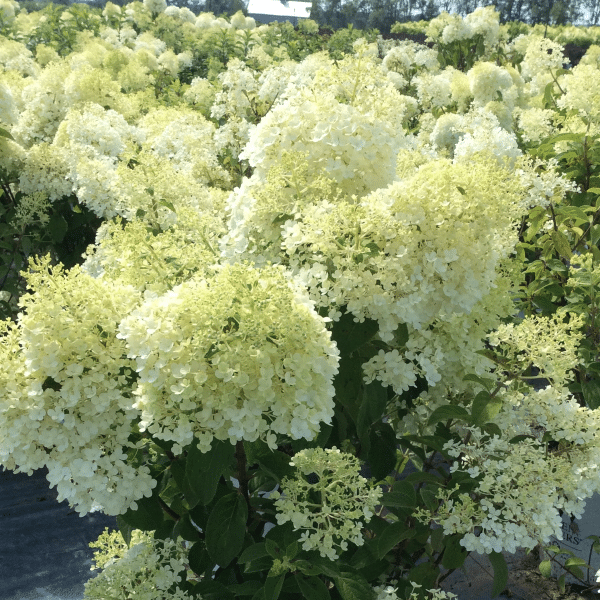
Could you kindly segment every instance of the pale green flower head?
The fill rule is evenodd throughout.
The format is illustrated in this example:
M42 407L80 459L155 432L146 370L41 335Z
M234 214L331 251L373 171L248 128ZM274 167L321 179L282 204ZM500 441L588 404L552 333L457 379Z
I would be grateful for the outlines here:
M306 449L296 454L290 464L296 468L296 475L294 479L284 478L281 485L281 493L276 492L271 495L276 499L277 521L280 525L290 521L296 530L304 530L300 539L305 550L318 549L321 555L335 561L341 552L347 550L349 541L360 547L364 542L361 530L374 514L382 493L380 489L370 487L366 479L359 474L360 462L357 458L334 447L330 449L314 448Z
M141 427L159 438L176 442L176 453L197 437L201 451L207 451L214 437L234 443L241 440L254 441L261 438L274 448L278 434L297 439L313 439L319 431L322 422L330 423L333 413L333 377L337 371L338 351L323 320L314 310L311 301L292 284L283 268L270 266L259 269L247 264L225 265L208 278L200 274L163 294L147 293L145 302L121 322L119 337L126 340L129 357L135 360L139 376L135 406L142 411Z
M115 556L103 564L104 570L96 577L85 583L84 600L134 600L191 600L190 595L175 586L182 581L182 573L186 570L187 552L181 540L154 540L140 532L135 532L139 535L135 538L138 543L129 548L124 547L115 539L106 538L100 541L109 546L108 551Z

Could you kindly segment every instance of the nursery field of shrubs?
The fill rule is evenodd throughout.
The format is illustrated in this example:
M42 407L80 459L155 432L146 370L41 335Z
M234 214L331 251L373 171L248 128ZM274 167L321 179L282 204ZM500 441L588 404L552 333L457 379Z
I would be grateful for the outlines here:
M580 517L600 484L600 29L500 24L492 5L462 17L445 13L431 21L394 25L391 36L350 28L326 33L312 21L260 25L240 12L227 19L152 0L96 9L77 4L28 12L11 0L0 0L0 466L19 473L47 468L50 485L81 515L98 510L117 517L120 532L106 532L95 545L97 575L86 584L87 599L412 600L454 598L443 582L472 552L488 554L494 568L494 597L505 589L507 573L502 552L545 547L544 575L558 559L584 584L584 561L548 544L562 536L562 517Z

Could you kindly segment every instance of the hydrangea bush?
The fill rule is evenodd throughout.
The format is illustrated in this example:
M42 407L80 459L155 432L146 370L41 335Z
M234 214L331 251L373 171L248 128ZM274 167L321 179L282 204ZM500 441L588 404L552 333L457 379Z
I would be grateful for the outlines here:
M512 38L491 6L464 17L442 15L426 25L433 49L410 42L395 42L348 30L321 41L315 23L260 25L239 13L228 20L151 0L97 10L79 6L28 14L10 1L3 3L0 48L0 182L4 229L0 230L1 287L0 465L20 473L46 467L48 481L82 516L96 509L117 517L120 530L98 540L97 575L86 585L86 598L309 600L413 600L453 598L442 583L473 552L488 554L495 570L492 597L506 587L505 551L528 550L561 536L561 514L581 516L587 499L600 490L600 261L598 52L593 47L578 67L565 71L560 43L533 33Z

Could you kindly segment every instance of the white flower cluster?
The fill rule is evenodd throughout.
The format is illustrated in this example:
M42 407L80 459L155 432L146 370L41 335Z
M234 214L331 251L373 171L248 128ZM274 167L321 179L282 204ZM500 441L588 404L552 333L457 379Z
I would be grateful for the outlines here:
M440 41L445 44L471 39L480 34L483 38L487 50L493 47L498 41L500 32L499 19L499 12L498 14L491 5L486 7L480 7L464 18L457 14L449 14L445 11L429 22L426 32L428 36L428 41L436 42Z
M197 437L201 450L208 451L213 438L231 441L265 439L272 448L279 433L297 439L312 439L318 432L322 422L330 423L333 413L333 377L337 371L338 353L322 320L314 311L308 299L290 286L288 278L281 268L267 267L260 270L241 264L221 268L208 278L192 278L163 295L147 293L144 303L121 322L118 336L127 343L128 356L135 361L139 379L135 393L137 400L134 406L142 412L141 427L159 438L176 442L175 453Z
M472 495L463 494L456 496L454 490L440 491L440 506L435 515L423 510L418 517L424 521L435 520L441 524L447 534L464 533L461 543L466 549L483 553L506 551L513 552L518 548L533 548L539 543L546 543L553 537L562 539L560 510L580 518L585 506L585 499L600 491L597 469L600 459L600 416L595 411L581 407L566 389L549 386L540 390L532 390L526 394L510 391L502 395L506 408L494 419L503 431L503 438L484 436L479 429L469 428L469 443L446 443L445 450L457 460L452 467L452 471L466 471L479 482ZM541 430L558 442L558 448L552 451L536 437ZM528 436L518 443L510 443L511 436Z
M240 157L248 160L258 176L265 177L272 165L278 163L286 152L307 153L310 166L314 174L325 170L343 192L360 196L386 185L395 179L395 158L398 150L406 145L401 123L408 108L405 101L371 56L347 57L336 65L331 60L317 70L312 82L305 86L294 86L286 91L285 99L273 107L252 132L250 140ZM372 102L376 94L378 101Z
M132 406L129 380L134 364L125 358L125 343L115 337L118 322L139 300L134 288L95 280L75 269L64 275L59 269L49 270L46 261L32 265L29 283L35 294L23 296L21 303L24 312L19 315L18 325L3 324L2 367L1 376L3 393L0 403L0 462L8 468L29 473L47 465L49 483L57 488L59 500L67 499L81 515L100 507L107 514L117 515L136 505L135 500L150 495L155 484L147 467L137 468L126 461L132 422L139 414Z
M570 371L578 366L580 360L577 355L578 347L583 338L583 333L578 331L583 325L582 318L573 316L567 323L563 321L564 315L560 314L550 317L536 315L524 318L520 323L503 324L488 337L490 344L495 347L503 361L503 369L511 372L514 376L527 378L526 371L531 365L539 369L539 377L548 379L555 385L561 387L571 380Z
M123 551L123 555L116 560L106 562L101 573L85 583L84 600L151 600L191 600L191 596L176 585L182 581L182 574L187 568L187 552L181 539L177 540L168 539L162 540L154 540L147 533L140 542Z
M359 475L360 464L357 458L334 447L330 449L315 448L303 450L295 455L290 464L296 468L297 475L294 479L284 478L281 485L281 493L275 491L270 495L275 501L277 512L277 523L282 524L290 521L296 530L304 530L301 536L302 546L305 550L319 550L321 556L336 560L340 553L348 549L348 541L359 546L364 543L361 531L365 522L369 522L382 495L380 488L370 488L366 479Z
M374 587L374 590L376 594L376 600L401 600L401 598L398 594L398 590L392 585L382 585ZM426 597L430 600L457 600L459 597L451 592L447 592L440 589L430 589L425 592L429 595ZM418 600L422 597L418 591L422 586L411 581L412 590L410 595L407 600Z

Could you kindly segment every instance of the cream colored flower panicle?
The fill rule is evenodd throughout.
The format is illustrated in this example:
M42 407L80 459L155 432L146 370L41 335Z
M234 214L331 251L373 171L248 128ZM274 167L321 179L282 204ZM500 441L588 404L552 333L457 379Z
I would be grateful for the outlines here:
M318 550L322 556L336 561L340 553L348 549L348 542L361 546L364 542L361 530L374 514L382 493L380 489L370 487L366 479L360 475L360 463L357 458L334 448L330 449L314 448L303 450L295 455L290 464L296 468L296 477L283 479L280 492L274 492L270 495L275 501L278 525L291 522L295 530L304 530L300 539L305 550Z
M440 506L435 515L423 511L418 515L422 521L439 521L447 534L464 533L461 543L466 549L484 553L507 551L513 552L518 548L532 548L553 538L562 539L561 511L580 518L587 499L600 490L600 411L581 407L565 387L549 386L539 390L530 389L526 394L510 390L500 395L504 408L494 420L502 432L502 437L491 437L476 428L470 428L469 442L446 444L446 451L457 460L451 470L467 472L479 482L470 496L466 494L457 495L453 490L440 491ZM554 450L540 440L543 433L559 444ZM525 436L521 441L509 440L518 435Z
M521 64L521 74L526 82L528 83L529 93L533 96L544 92L545 86L552 81L552 74L562 67L565 60L563 52L564 50L563 46L547 38L535 35L527 36L526 42L527 44L524 58ZM514 43L518 43L517 39Z
M232 441L264 439L273 447L278 435L299 439L314 439L322 422L329 423L333 415L333 377L337 371L338 353L322 320L315 312L307 298L292 287L283 269L276 267L254 268L248 265L239 264L224 267L207 278L195 277L163 295L147 294L145 302L121 323L118 336L127 343L129 357L135 360L138 378L135 407L142 412L141 427L159 438L174 441L177 449L191 443L194 436L199 440L200 450L207 451L213 438Z
M538 376L547 379L557 386L565 385L572 377L570 371L578 366L579 360L576 353L583 338L583 333L579 331L583 326L583 317L571 317L566 323L563 319L564 315L559 314L551 317L534 315L526 317L519 323L502 325L488 337L490 344L496 348L503 360L502 368L517 377L529 377L526 373L529 367L533 366L540 370Z
M159 108L151 111L140 120L139 127L145 133L147 145L156 156L169 160L175 169L191 176L201 184L228 184L228 176L217 160L217 149L213 137L215 130L215 126L195 110L179 108Z
M477 156L469 162L432 161L421 167L413 176L368 195L358 206L345 202L316 204L283 225L283 245L291 267L308 288L316 303L330 308L345 305L358 319L371 318L379 322L381 336L387 340L401 322L418 329L425 328L440 315L469 313L494 286L500 261L507 257L514 243L513 226L521 211L519 181L486 156Z
M161 13L165 11L167 7L167 3L166 0L144 0L143 3L145 8L146 8L152 13L156 15Z
M577 111L579 115L593 121L596 125L600 124L600 70L597 65L585 64L579 64L567 75L561 78L561 84L566 93L556 100L559 107L571 110Z
M318 69L311 83L288 90L285 100L275 105L257 126L240 157L248 160L258 175L264 177L271 167L281 161L284 152L307 152L310 169L319 174L324 168L330 177L336 180L341 191L360 196L390 183L395 177L395 158L400 148L407 145L402 127L405 113L412 108L386 77L385 73L372 56L346 57L335 65L331 61Z
M152 292L156 294L162 294L198 273L202 273L217 260L216 250L219 236L224 231L224 224L211 215L200 216L196 211L181 207L177 210L179 218L176 224L165 231L155 234L148 231L147 223L142 220L136 220L124 225L119 219L105 223L98 229L96 244L88 252L82 270L97 278L106 278L112 281L120 281L127 285L132 285L141 293Z
M132 287L94 279L75 268L64 274L59 267L50 270L47 259L31 264L28 278L33 293L21 297L22 312L15 327L5 325L0 376L0 463L12 470L27 472L47 466L49 483L57 488L59 500L66 499L81 515L98 508L113 516L136 506L136 500L150 495L155 484L146 466L137 467L127 462L132 421L138 416L131 395L134 362L126 357L126 344L115 337L117 324L139 301L139 296Z
M179 588L177 584L182 582L182 574L186 569L188 561L187 552L181 539L154 540L149 534L137 532L136 543L129 548L121 544L113 549L115 557L104 564L102 572L94 578L85 583L84 600L156 600L191 600L191 596Z

